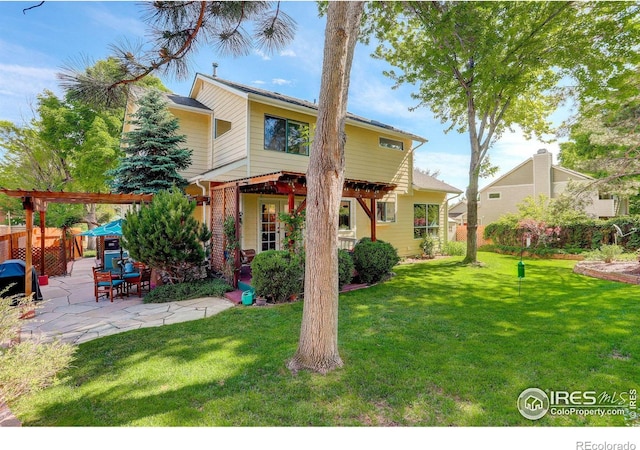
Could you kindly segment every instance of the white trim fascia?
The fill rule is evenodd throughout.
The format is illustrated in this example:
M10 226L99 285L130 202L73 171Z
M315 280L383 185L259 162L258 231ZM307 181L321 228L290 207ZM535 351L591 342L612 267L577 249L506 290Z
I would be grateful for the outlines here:
M532 183L522 183L524 184L508 185L501 185L500 188L513 188L528 187L532 187L535 185ZM479 193L484 193L481 191L479 191Z
M210 109L208 110L202 110L204 109L189 106L181 105L174 103L169 103L168 108L171 109L175 109L190 112L212 116L214 116L214 111Z
M246 141L245 145L246 149L246 158L247 162L246 167L246 176L249 177L251 176L251 146L250 148L251 142L251 103L247 97L246 102Z
M572 175L577 176L582 178L582 180L575 180L578 181L586 181L595 180L594 178L588 175L560 166L556 165L552 165L552 169L555 169L565 173L569 175Z
M193 183L197 180L206 181L216 181L212 179L216 176L221 175L228 171L237 169L248 163L247 162L248 158L244 158L237 160L219 167L215 168L203 173L193 177L188 180L189 183Z
M191 88L189 96L192 96L195 85L197 80L201 80L205 82L211 83L220 88L228 92L239 96L243 98L248 99L250 94L231 87L223 83L216 81L214 77L206 76L200 73L197 73Z

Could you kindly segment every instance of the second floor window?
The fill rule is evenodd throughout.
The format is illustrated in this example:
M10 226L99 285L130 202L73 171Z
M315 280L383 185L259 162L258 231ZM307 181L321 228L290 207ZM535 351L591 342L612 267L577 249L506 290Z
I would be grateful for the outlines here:
M264 149L269 150L287 153L305 155L309 154L308 136L309 124L286 119L265 115Z

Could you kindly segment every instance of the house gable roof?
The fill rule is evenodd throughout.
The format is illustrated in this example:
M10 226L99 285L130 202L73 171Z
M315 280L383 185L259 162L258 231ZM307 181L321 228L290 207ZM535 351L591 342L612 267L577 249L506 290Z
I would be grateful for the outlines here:
M413 185L414 189L432 191L451 193L461 194L463 191L444 182L435 178L435 177L428 175L417 169L414 169L413 174Z
M284 95L279 93L245 85L209 75L198 73L191 92L193 95L197 80L202 79L224 88L230 89L236 93L242 95L255 101L271 103L279 103L284 107L295 107L305 109L307 113L316 114L318 109L318 105L312 102ZM386 132L411 138L412 140L424 143L427 139L380 122L362 117L351 113L347 113L347 120L362 125L375 128L386 131Z
M516 166L495 180L479 190L480 194L490 189L498 186L511 185L514 183L505 183L505 181L521 170L526 170L531 171L530 177L533 181L533 157L531 157ZM566 176L569 179L592 180L593 178L589 176L570 169L568 169L558 165L552 165L551 169L559 172Z
M206 113L211 113L212 110L197 100L190 97L186 97L174 94L165 94L165 96L168 100L171 106L175 106L190 109L201 110Z

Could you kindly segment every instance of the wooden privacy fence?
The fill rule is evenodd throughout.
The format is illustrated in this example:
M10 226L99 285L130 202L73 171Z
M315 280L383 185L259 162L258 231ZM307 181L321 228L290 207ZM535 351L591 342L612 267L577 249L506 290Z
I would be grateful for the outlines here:
M41 266L42 237L39 229L33 229L33 262L38 274L45 274L50 276L67 275L67 263L83 256L82 237L72 235L81 231L76 229L67 230L67 234L63 229L53 228L46 228L44 242L44 272ZM0 235L0 263L10 259L17 259L26 260L26 251L27 231L21 231L8 234Z
M484 233L485 225L478 225L476 230L477 242L477 246L479 247L484 245L488 245L492 243L490 239L484 239ZM467 225L457 225L456 230L456 236L455 241L467 242Z

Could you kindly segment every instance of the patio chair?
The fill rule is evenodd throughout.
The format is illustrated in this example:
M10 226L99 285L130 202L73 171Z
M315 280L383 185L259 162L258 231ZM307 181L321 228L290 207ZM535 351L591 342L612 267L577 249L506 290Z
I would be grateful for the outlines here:
M128 295L129 291L132 286L136 286L138 297L141 298L142 296L142 272L138 271L133 271L135 272L124 273L122 276L123 281L126 283L126 289Z
M149 292L151 289L151 269L147 267L144 263L134 262L134 266L137 271L141 274L140 282L139 286L140 292L145 289Z
M114 279L111 272L102 272L94 269L94 290L96 301L97 303L100 295L108 295L111 302L113 302L114 295L114 291L118 294L123 295L124 281L120 279Z
M244 265L250 265L256 254L256 251L253 249L249 249L245 250L241 250L241 263Z

